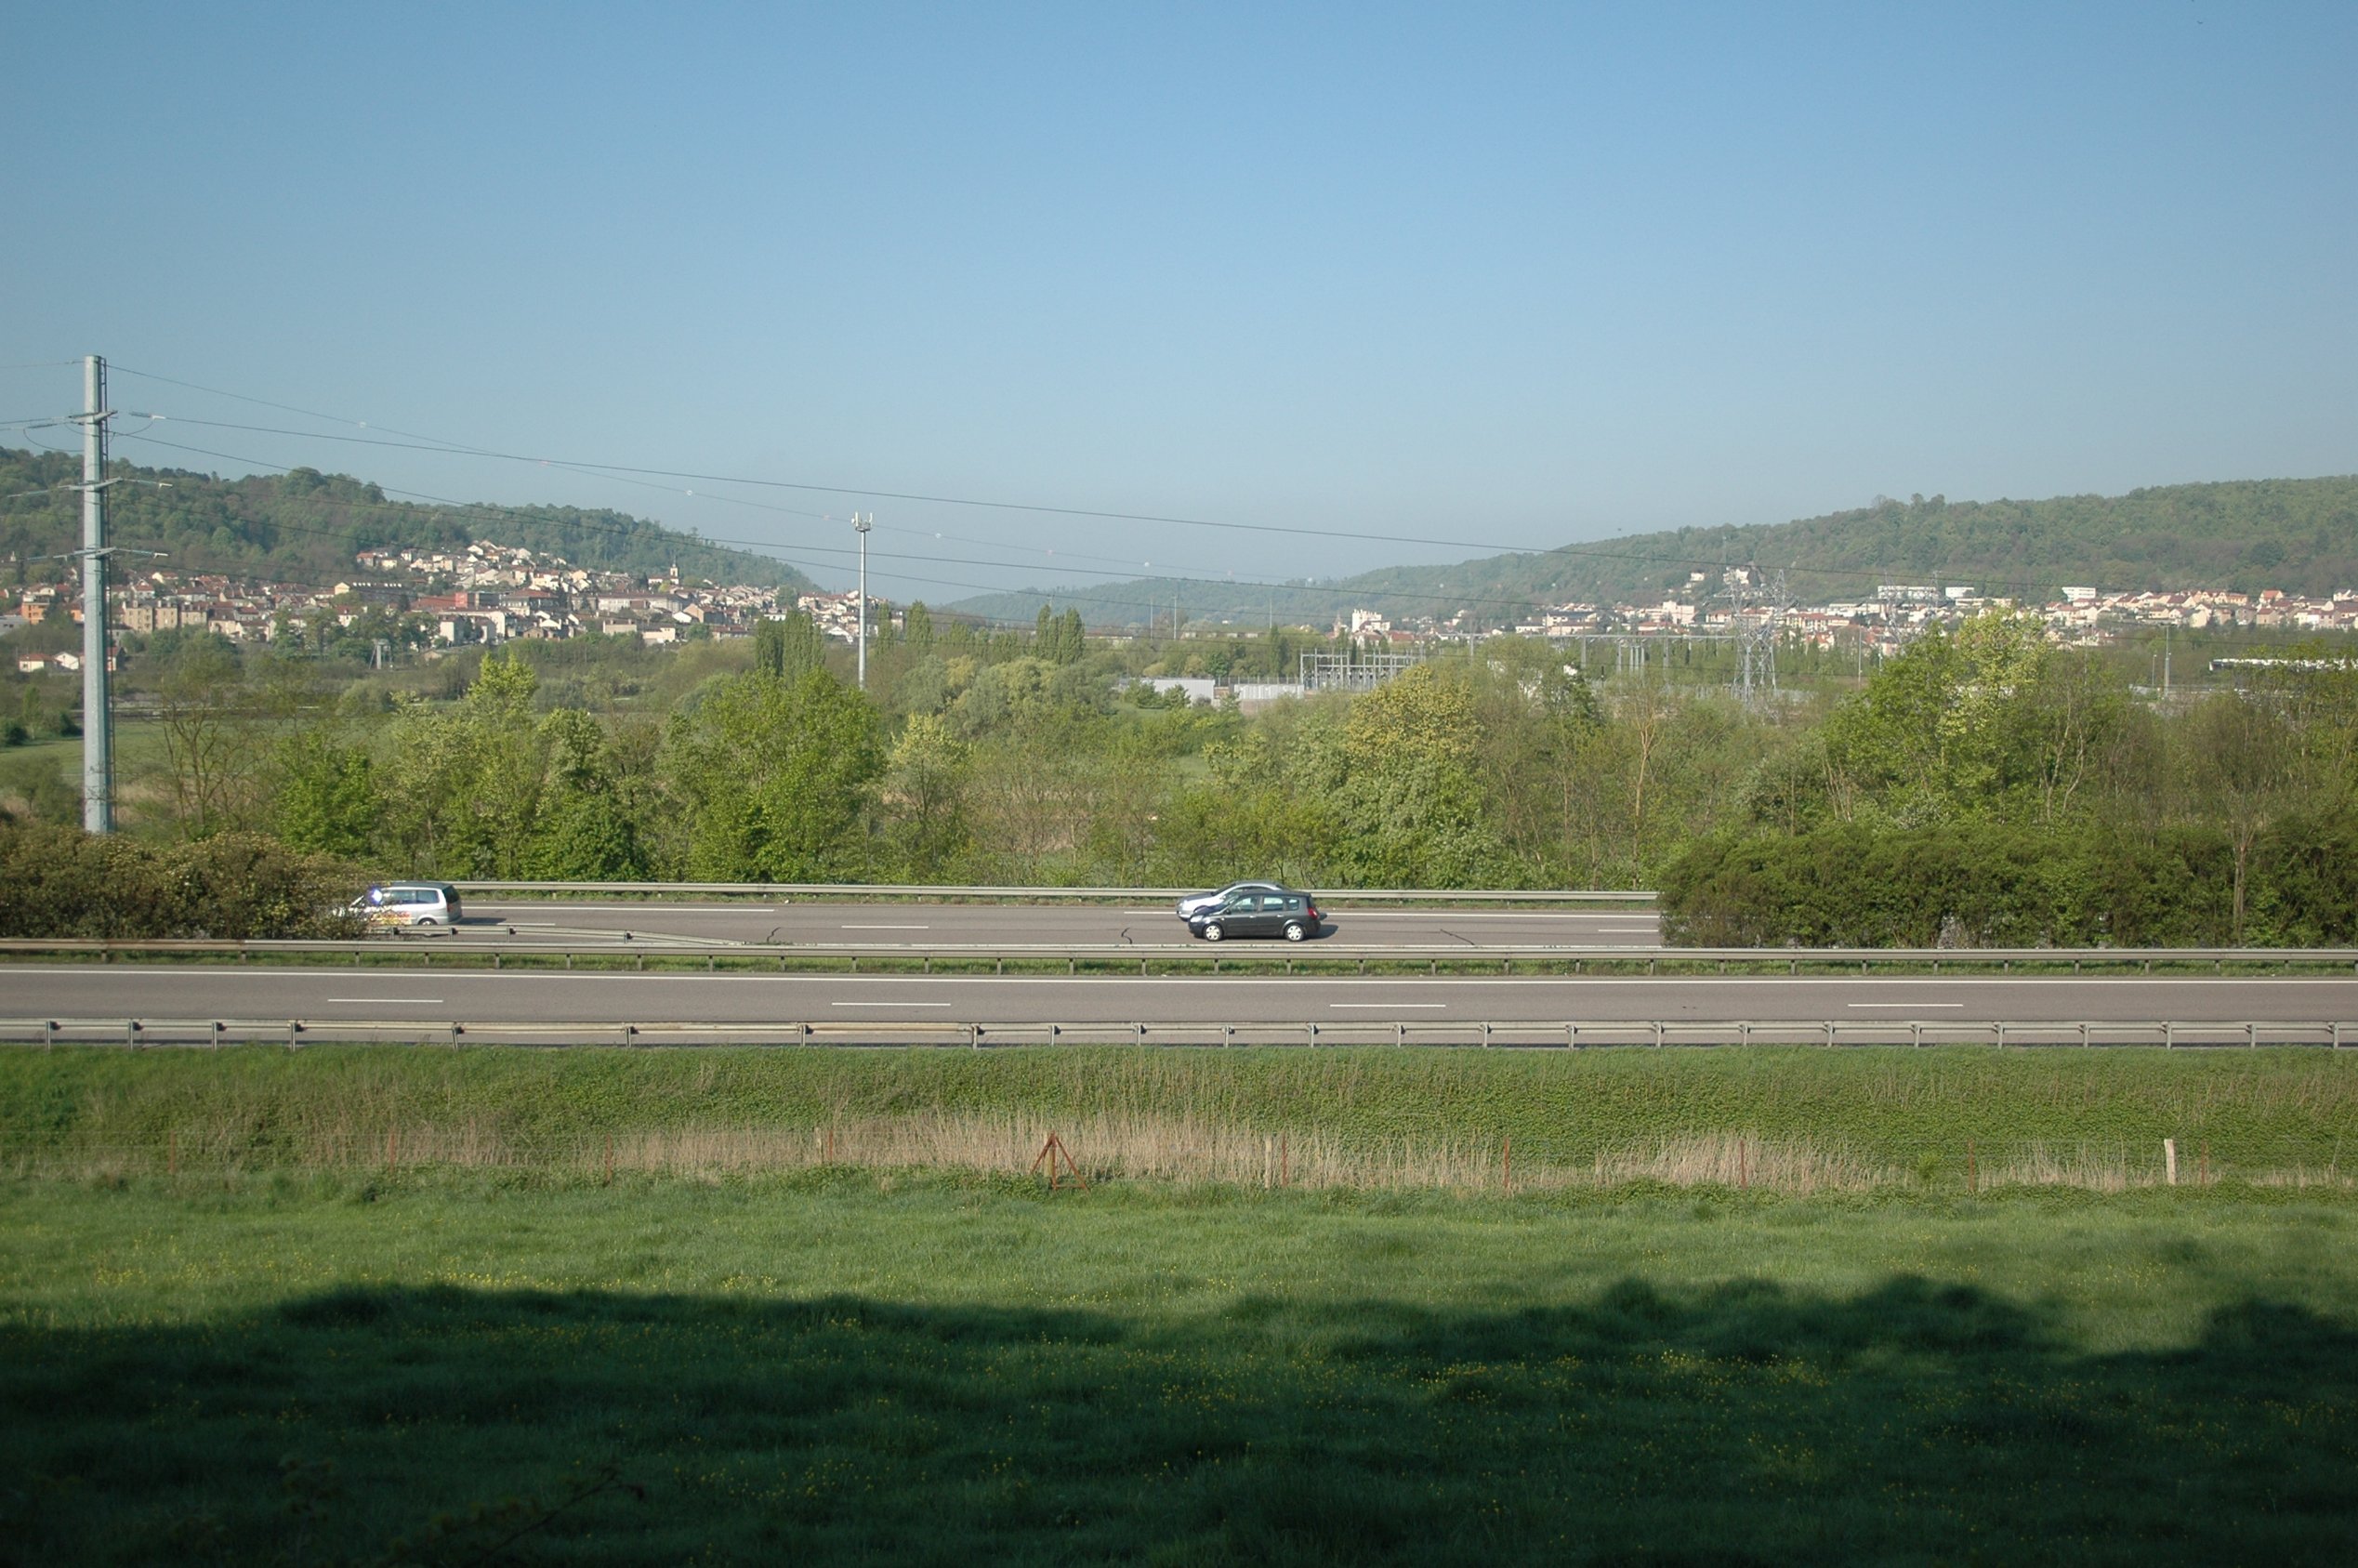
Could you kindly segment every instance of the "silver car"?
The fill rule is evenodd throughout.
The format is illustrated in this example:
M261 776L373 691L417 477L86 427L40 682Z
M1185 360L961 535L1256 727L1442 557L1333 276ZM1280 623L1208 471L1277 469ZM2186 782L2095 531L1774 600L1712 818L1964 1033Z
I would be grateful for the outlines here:
M1189 896L1179 901L1176 909L1177 916L1184 921L1191 920L1200 913L1222 906L1237 894L1280 892L1284 891L1281 885L1267 881L1244 881L1212 891Z

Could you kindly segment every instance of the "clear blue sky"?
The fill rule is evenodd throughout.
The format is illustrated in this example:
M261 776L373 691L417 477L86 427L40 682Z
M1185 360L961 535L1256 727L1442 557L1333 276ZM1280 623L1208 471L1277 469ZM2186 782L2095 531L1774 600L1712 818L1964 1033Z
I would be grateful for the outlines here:
M2358 469L2358 4L1529 6L59 6L5 0L9 234L0 244L1 365L102 352L124 367L508 452L906 492L1468 540L1460 550L1241 534L813 494L629 486L567 471L183 425L147 433L276 465L308 463L444 497L597 503L792 549L845 543L854 504L928 549L1022 563L931 572L951 582L1056 582L1047 549L1238 576L1322 574L1680 525L1772 521L1916 492L1985 499ZM123 374L113 401L150 413L337 430ZM0 369L0 418L74 406L73 369ZM122 456L229 471L242 465L123 440ZM877 576L893 597L956 598Z

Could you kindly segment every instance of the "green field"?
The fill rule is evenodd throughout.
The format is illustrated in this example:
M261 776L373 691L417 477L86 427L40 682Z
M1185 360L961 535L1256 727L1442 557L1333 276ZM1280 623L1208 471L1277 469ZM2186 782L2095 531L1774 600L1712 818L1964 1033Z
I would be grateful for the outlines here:
M1719 1053L584 1052L13 1050L0 1061L0 1562L2343 1562L2358 1532L2358 1202L2338 1167L2353 1074L2326 1053ZM2163 1133L2279 1151L2256 1173L2219 1158L2207 1184L1996 1175L1907 1160L1954 1138L2144 1145ZM1706 1170L1595 1179L1596 1140L1858 1148L1883 1176L1844 1183ZM1093 1185L1053 1192L1021 1166L1041 1127L1063 1127ZM1263 1188L1263 1136L1336 1162ZM1251 1145L1243 1168L1184 1160L1218 1133ZM1177 1141L1100 1150L1089 1129ZM1513 1138L1517 1190L1487 1157Z
M2350 1134L2358 1129L2358 1053L2324 1050L1822 1049L1511 1051L1397 1049L575 1049L257 1047L220 1050L18 1049L0 1056L0 1170L69 1177L454 1165L577 1175L591 1166L679 1175L757 1172L825 1164L1020 1171L1054 1130L1100 1176L1258 1184L1271 1158L1305 1185L1487 1190L1506 1183L1609 1186L1635 1178L1814 1191L1885 1189L1956 1193L2015 1182L2121 1189L2165 1179L2163 1140L2178 1140L2183 1178L2347 1185Z

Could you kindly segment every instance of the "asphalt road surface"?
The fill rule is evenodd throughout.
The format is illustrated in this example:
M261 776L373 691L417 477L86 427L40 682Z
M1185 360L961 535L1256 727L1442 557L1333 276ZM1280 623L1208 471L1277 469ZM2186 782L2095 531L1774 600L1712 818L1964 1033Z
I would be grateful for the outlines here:
M854 904L830 903L735 903L495 902L468 899L461 926L436 940L526 944L582 944L631 938L634 944L705 946L795 944L948 946L1006 944L1182 943L1192 940L1170 905ZM1325 908L1322 939L1355 946L1653 946L1659 943L1659 917L1652 911L1469 911Z
M246 968L46 965L0 966L0 1018L460 1021L605 1025L637 1023L1119 1023L1132 1021L1252 1024L1462 1022L1880 1021L1943 1023L2082 1021L2358 1021L2358 978L1535 977L1331 978L1267 976L1007 977L413 971L287 967Z

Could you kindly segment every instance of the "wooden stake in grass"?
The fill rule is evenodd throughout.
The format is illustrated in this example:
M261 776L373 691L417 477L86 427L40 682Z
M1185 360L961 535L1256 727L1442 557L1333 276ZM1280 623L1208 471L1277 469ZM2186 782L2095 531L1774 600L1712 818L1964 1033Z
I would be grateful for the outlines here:
M2175 1138L2166 1138L2163 1141L2167 1184L2174 1187L2178 1182L2178 1152Z
M1070 1153L1057 1135L1051 1131L1030 1169L1036 1174L1043 1160L1047 1163L1051 1191L1060 1190L1060 1159L1080 1187L1086 1191L1088 1185Z

